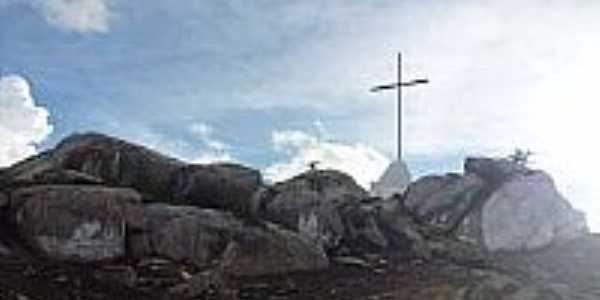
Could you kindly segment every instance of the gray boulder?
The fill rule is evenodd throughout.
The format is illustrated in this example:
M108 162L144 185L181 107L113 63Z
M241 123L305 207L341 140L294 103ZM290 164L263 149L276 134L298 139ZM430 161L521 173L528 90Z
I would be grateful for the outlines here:
M435 231L442 234L450 234L462 240L477 244L490 251L517 251L538 249L560 241L569 240L588 231L583 213L577 211L559 194L550 177L542 172L532 170L520 164L504 159L470 158L465 163L465 175L456 174L423 177L410 185L403 199L403 209L407 210L419 224L426 224ZM401 218L402 210L395 213Z
M49 170L55 169L55 167L51 160L51 152L43 152L16 163L5 169L0 174L0 190L5 190L10 188L19 182L33 182L36 175Z
M0 183L6 182L3 186L42 184L104 184L109 186L134 188L141 193L145 202L163 202L184 205L192 205L208 208L216 208L240 212L244 212L250 198L262 181L259 171L239 165L231 164L189 165L161 154L145 147L112 137L95 133L73 134L61 142L51 151L32 157L9 168L2 177Z
M425 222L444 232L449 232L453 231L459 227L465 218L469 215L476 204L484 187L484 183L478 176L469 174L464 176L457 174L448 174L444 176L429 176L421 178L409 186L404 199L404 204L407 210L411 212L418 221Z
M596 234L590 234L574 240L536 251L525 253L503 253L495 256L498 265L514 274L525 274L534 281L543 282L547 285L558 287L557 291L566 299L598 299L600 276L600 258L598 254L600 250L600 236Z
M28 181L30 182L24 181L24 184L65 185L100 185L104 183L102 179L91 175L73 170L59 169L47 169L34 174L32 174L32 178Z
M430 259L432 254L426 241L422 227L417 224L413 215L407 210L402 202L397 198L389 198L379 203L378 218L378 223L380 227L389 241L389 246L401 255L412 257Z
M17 188L35 185L100 185L104 183L102 179L95 177L91 175L73 170L69 170L53 168L40 168L10 179L8 189L12 190Z
M551 178L545 173L539 171L526 175L516 176L504 184L492 194L483 206L481 224L483 238L486 248L492 251L502 250L507 251L514 251L538 249L559 241L567 241L580 236L588 231L584 214L572 208L569 202L559 194Z
M56 185L52 186L36 186L18 189L11 194L11 215L15 224L23 238L35 249L41 253L55 259L75 261L94 261L117 258L125 255L125 233L126 219L135 219L136 205L141 202L140 195L132 189L108 188L96 186L83 186Z
M465 160L464 167L465 174L474 174L485 180L489 184L493 184L495 185L500 184L514 176L527 174L532 171L525 166L514 162L508 159L501 159L478 157L470 157Z
M263 227L255 226L245 226L241 231L237 233L235 238L227 244L221 260L218 267L226 274L233 274L237 276L253 276L269 274L280 274L301 271L315 271L327 268L329 263L326 255L322 247L296 233L266 222Z
M108 185L135 188L147 199L158 201L169 199L169 186L172 174L185 164L177 160L166 156L142 146L136 145L116 138L95 133L76 134L67 138L57 145L51 154L52 162L57 168L75 170L103 179Z
M370 246L383 247L387 246L387 240L377 225L377 220L373 208L363 204L363 200L368 198L368 193L363 189L349 176L337 171L329 170L309 171L286 181L277 184L269 190L263 190L258 198L254 200L254 207L259 217L282 225L289 229L296 231L322 245L329 250L334 249L342 244L357 246Z
M240 215L249 215L250 201L254 193L262 183L261 175L258 171L240 165L230 164L211 164L209 165L191 165L183 167L174 172L169 185L171 200L171 204L184 205L190 205L205 208L212 208L230 211Z
M142 222L133 222L129 243L132 257L142 257L152 255L162 256L177 261L190 262L199 267L218 267L224 272L238 276L284 273L303 270L319 270L328 266L328 261L321 247L290 231L284 230L272 224L247 224L234 217L231 213L209 209L203 209L187 206L171 206L164 204L149 204L144 207Z

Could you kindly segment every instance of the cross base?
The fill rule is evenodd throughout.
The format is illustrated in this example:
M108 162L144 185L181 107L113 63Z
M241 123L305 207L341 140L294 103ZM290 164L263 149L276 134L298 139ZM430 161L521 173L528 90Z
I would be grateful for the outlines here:
M411 181L411 176L408 168L405 162L401 160L397 160L391 163L378 181L372 184L371 189L371 195L374 196L386 199L391 197L395 194L403 194Z

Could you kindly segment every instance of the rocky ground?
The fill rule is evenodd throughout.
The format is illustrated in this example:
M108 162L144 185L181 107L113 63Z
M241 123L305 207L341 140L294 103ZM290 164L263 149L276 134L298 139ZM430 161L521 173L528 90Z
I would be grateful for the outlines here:
M230 164L190 165L129 142L98 134L85 134L69 137L53 149L0 171L0 299L369 299L535 300L548 299L600 299L600 237L588 233L584 215L573 208L558 192L548 174L506 159L472 158L466 160L464 173L426 176L410 184L405 192L385 199L372 197L349 176L333 170L312 170L273 186L263 183L259 172L243 166Z
M126 261L95 265L77 265L30 259L25 260L2 259L0 273L0 299L202 299L361 299L369 300L400 299L545 299L600 299L600 256L596 254L600 249L600 236L588 236L569 244L524 255L504 255L491 262L478 265L461 265L442 260L426 262L418 260L411 261L379 254L366 258L341 259L326 271L316 272L299 272L283 275L220 279L215 285L192 297L183 296L168 288L186 281L180 273L185 268L157 258L154 267Z

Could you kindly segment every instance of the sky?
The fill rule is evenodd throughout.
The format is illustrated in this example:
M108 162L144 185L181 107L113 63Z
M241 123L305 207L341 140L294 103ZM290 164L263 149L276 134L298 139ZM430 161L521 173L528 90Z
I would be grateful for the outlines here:
M592 0L471 1L395 0L350 1L338 0L321 1L229 0L186 1L122 0L0 0L0 167L8 165L50 147L73 132L96 131L128 139L190 162L234 161L260 169L268 181L279 181L305 170L310 161L319 160L322 168L336 168L351 174L365 187L376 180L395 156L395 92L369 93L371 86L392 82L396 77L396 52L403 51L405 79L428 77L430 84L404 90L404 156L415 178L432 173L461 171L465 156L506 156L517 148L533 150L532 166L550 172L563 195L576 207L586 212L591 228L600 231L600 187L595 183L600 149L596 131L600 127L597 79L600 68L600 2Z

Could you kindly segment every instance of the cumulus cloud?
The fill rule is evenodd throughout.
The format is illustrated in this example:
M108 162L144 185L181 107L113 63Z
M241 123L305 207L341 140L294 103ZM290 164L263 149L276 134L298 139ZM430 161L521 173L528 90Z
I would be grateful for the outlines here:
M104 33L109 31L109 24L114 15L111 11L109 5L108 0L34 0L32 6L42 14L48 23L61 29L68 31L79 32L79 33L94 32Z
M200 156L195 158L191 160L192 163L197 164L207 164L216 163L231 162L235 162L236 160L229 153L225 152L218 152L209 151L202 153Z
M199 157L195 157L190 160L194 163L203 164L221 162L232 162L237 160L229 153L231 147L224 142L216 138L214 132L214 128L208 124L197 122L189 126L189 130L194 136L198 140L203 143L204 149Z
M37 105L31 94L29 82L25 78L15 75L0 77L0 166L5 167L27 157L36 153L36 145L44 140L52 131L52 127L49 123L49 114L46 109Z
M272 143L275 150L289 157L286 161L275 163L267 167L264 171L265 178L270 181L276 182L288 179L308 169L308 165L314 161L319 162L319 168L326 169L335 169L351 175L364 188L369 189L371 183L377 180L389 163L389 159L373 148L359 143L355 144L350 144L334 141L323 141L319 138L301 131L277 131L272 134Z

